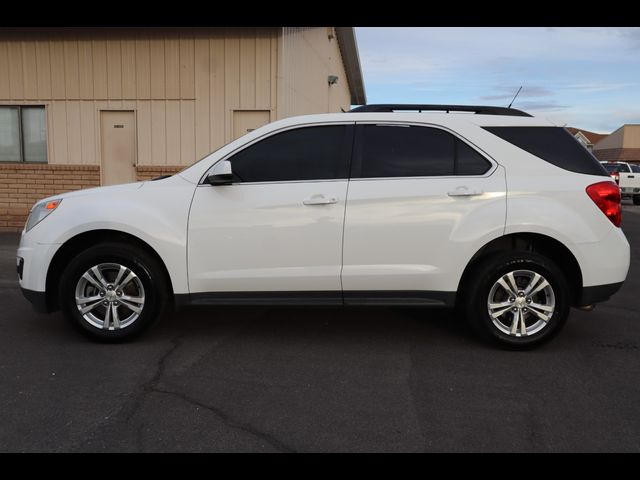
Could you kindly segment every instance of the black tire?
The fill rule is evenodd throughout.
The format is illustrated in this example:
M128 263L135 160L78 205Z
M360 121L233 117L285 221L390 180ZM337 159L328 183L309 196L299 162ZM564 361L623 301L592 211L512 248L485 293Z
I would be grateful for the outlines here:
M167 286L163 271L154 258L143 250L127 244L111 242L106 242L91 247L83 251L70 261L61 276L59 284L59 304L66 317L83 333L93 339L104 342L118 342L132 339L139 335L159 318L166 302ZM98 327L85 318L76 304L75 296L77 287L84 273L93 267L102 264L118 264L127 268L136 275L143 287L144 301L141 311L136 318L120 328L106 329ZM117 310L130 314L130 318L135 317L134 312L123 305ZM98 305L98 309L106 309L107 307ZM96 310L96 315L100 317L100 312ZM105 280L107 275L110 271L105 271ZM137 282L131 288L136 288ZM113 327L113 321L109 324Z
M640 205L640 195L634 195L632 199L634 205Z
M510 252L494 255L483 261L474 268L466 282L466 292L462 292L464 296L463 305L465 315L474 330L481 336L502 347L510 349L527 349L538 346L549 340L558 333L567 321L571 303L570 292L566 278L554 262L542 255L530 252ZM532 314L530 307L528 313L522 315L526 317L525 332L531 329L531 334L522 335L520 328L521 323L515 321L517 313L512 309L496 320L500 327L495 324L488 311L489 296L496 282L506 274L516 271L527 271L539 274L547 280L551 288L556 307L547 322ZM506 291L498 287L493 295L505 295ZM515 322L518 326L518 332L513 334L510 329ZM526 277L516 277L517 281L526 281ZM507 334L499 328L506 328L510 330ZM511 298L503 298L503 302L510 302ZM510 320L512 325L504 324L505 320ZM543 290L539 295L544 295L549 290ZM497 314L500 309L494 310ZM524 303L523 308L528 308Z

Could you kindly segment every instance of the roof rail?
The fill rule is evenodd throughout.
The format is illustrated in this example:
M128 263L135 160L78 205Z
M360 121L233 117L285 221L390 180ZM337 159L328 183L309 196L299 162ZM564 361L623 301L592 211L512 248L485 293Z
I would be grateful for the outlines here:
M406 111L443 111L447 113L452 112L469 112L477 114L494 115L519 116L531 117L531 115L520 110L505 107L485 106L453 105L421 104L370 104L357 107L350 110L350 112L383 112Z

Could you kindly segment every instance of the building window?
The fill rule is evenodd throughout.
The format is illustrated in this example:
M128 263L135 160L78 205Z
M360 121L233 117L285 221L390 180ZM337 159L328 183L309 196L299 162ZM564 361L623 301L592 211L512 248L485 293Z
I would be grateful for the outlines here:
M0 162L30 162L47 163L46 125L45 110L43 106L0 106Z

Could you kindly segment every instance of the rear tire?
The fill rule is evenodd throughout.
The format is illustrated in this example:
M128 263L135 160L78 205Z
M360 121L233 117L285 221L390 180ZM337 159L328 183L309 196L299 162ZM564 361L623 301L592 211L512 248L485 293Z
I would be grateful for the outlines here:
M166 298L167 287L163 272L157 261L145 251L127 244L106 242L89 248L78 255L70 262L61 275L59 286L59 304L66 317L83 333L96 340L106 342L118 342L132 339L141 333L157 320L162 312Z
M634 205L640 205L640 195L634 195L632 199Z
M464 307L465 315L476 332L493 343L509 349L528 349L539 345L549 340L559 332L568 318L571 301L567 281L561 270L549 259L533 252L510 252L492 256L478 264L471 273L471 277L467 284L469 288L464 299Z

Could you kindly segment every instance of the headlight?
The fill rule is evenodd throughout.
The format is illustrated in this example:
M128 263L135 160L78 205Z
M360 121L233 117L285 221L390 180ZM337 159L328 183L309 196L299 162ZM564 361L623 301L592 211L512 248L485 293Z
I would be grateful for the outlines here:
M39 203L35 205L31 211L27 220L26 227L27 232L40 222L50 214L58 207L62 200L63 199L55 199L48 201Z

